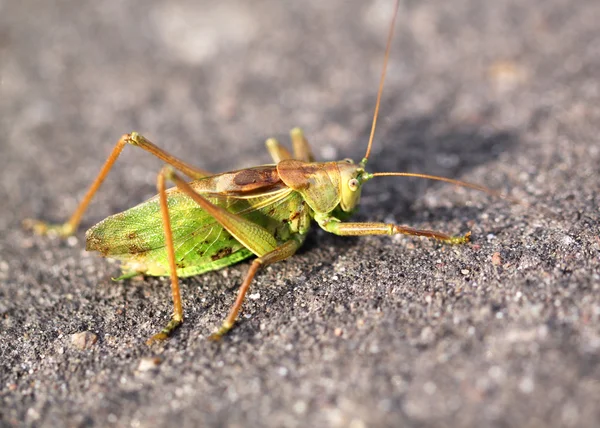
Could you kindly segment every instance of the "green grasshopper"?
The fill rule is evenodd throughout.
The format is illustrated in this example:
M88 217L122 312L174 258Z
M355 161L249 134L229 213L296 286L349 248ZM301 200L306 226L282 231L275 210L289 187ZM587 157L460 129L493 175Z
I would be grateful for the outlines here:
M75 233L87 206L126 145L137 146L167 163L157 175L158 195L132 208L109 217L89 229L86 234L86 250L100 252L103 256L122 260L122 280L138 275L170 276L174 310L170 321L163 329L148 340L148 344L168 338L183 321L183 308L178 279L226 267L255 255L228 316L210 338L217 340L232 328L254 277L260 268L291 257L303 243L313 220L325 231L343 236L403 234L433 238L451 244L461 244L469 241L470 233L457 237L430 230L421 230L399 225L373 222L344 222L358 205L362 185L375 177L388 176L419 177L447 182L497 195L497 193L484 187L456 180L423 174L407 173L370 173L365 170L372 146L399 2L396 3L389 31L374 115L366 155L357 165L350 159L333 162L315 162L311 149L301 130L297 128L291 131L293 155L274 139L268 139L265 144L275 164L216 174L199 169L167 153L136 132L123 135L117 143L94 182L69 220L61 225L52 225L36 220L26 220L25 226L40 234L55 234L65 237ZM173 182L175 187L167 189L167 181ZM194 180L188 183L179 173Z

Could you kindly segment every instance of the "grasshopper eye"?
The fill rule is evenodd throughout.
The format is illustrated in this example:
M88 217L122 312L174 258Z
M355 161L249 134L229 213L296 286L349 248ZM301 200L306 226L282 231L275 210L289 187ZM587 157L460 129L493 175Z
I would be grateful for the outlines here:
M349 158L345 158L343 161L349 164L354 164L354 161L353 160Z
M359 185L359 181L355 178L348 180L348 185L351 191L355 191L358 190Z

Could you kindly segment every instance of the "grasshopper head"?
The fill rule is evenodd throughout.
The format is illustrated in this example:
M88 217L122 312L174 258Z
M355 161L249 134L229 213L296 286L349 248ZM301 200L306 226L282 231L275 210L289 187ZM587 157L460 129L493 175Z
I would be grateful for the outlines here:
M339 205L343 211L350 212L356 207L360 198L360 188L363 182L371 178L371 174L365 172L363 163L356 165L349 159L337 162L309 163L291 159L287 159L277 163L277 171L282 181L292 189L302 194L307 204L317 213L326 214L331 212Z
M362 163L357 165L350 159L346 159L338 162L338 167L340 172L341 186L341 194L340 207L343 211L348 212L352 211L357 205L360 199L362 184L371 178L370 174L366 172Z

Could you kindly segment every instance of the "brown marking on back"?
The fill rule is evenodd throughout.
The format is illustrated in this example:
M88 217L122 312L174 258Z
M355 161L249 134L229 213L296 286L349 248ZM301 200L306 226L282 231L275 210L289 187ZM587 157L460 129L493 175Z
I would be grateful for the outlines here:
M272 165L265 165L216 175L199 180L190 183L194 190L205 195L209 195L213 197L242 196L246 197L255 194L260 194L264 192L277 190L286 187L284 183L280 180L276 166Z
M239 171L234 177L233 181L236 185L245 186L257 183L259 181L264 181L263 177L265 174L260 172L256 170L247 169Z
M228 256L232 253L232 248L230 247L225 247L221 249L217 252L217 253L211 256L211 259L214 261L224 258Z
M281 182L278 174L276 168L272 167L265 168L253 168L237 171L232 178L233 185L241 187L234 190L237 191L247 192L258 189L264 190L264 189Z
M133 240L133 239L137 238L137 232L135 231L130 232L127 236L127 237L129 240Z
M129 254L143 255L144 254L149 250L137 243L129 243L127 246Z

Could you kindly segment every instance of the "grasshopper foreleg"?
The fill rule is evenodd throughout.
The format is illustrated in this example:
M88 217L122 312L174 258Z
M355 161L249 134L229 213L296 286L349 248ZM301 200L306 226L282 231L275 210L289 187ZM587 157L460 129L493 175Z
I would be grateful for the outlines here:
M451 236L441 232L429 230L416 229L405 226L384 223L364 222L342 222L332 217L322 217L316 219L321 227L325 230L331 233L342 236L382 235L389 235L402 234L432 238L450 244L463 244L470 241L471 231L462 236Z
M203 170L190 165L161 149L136 132L129 134L124 134L116 144L103 166L100 172L92 184L84 197L68 221L62 224L54 225L42 221L31 219L27 219L23 222L23 226L27 229L31 229L36 233L44 235L47 234L55 234L64 237L72 235L77 229L81 221L82 217L93 197L101 185L124 148L128 144L139 147L162 160L192 178L196 179L212 175L212 174Z

